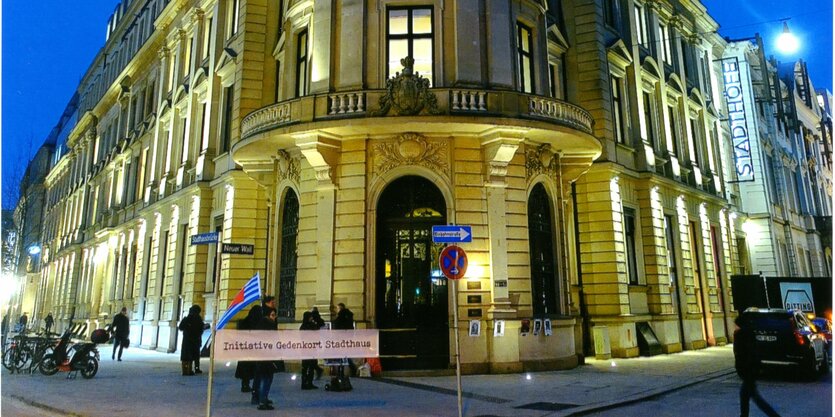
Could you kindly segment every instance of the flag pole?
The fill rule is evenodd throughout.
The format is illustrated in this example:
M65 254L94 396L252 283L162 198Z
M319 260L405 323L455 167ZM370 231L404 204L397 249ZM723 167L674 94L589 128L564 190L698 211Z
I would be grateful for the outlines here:
M221 255L221 251L222 245L219 238L217 244L217 252L216 256L217 262L216 270L218 278L214 284L214 296L215 301L214 310L212 330L210 338L211 338L210 348L209 346L210 356L209 373L208 380L206 410L206 417L211 417L212 391L213 385L214 363L215 347L217 326L219 317L219 307L220 303L219 296L220 273L221 275L220 266L222 266Z

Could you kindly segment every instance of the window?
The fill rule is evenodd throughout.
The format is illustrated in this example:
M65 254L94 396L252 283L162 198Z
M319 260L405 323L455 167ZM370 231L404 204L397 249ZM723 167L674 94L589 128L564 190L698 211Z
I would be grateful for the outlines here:
M617 143L625 143L626 139L625 118L623 104L622 79L613 75L611 77L613 124L615 139Z
M700 145L702 136L700 127L697 119L689 119L691 134L690 149L691 155L691 160L698 166L702 166L702 161L700 149Z
M204 26L203 36L202 43L202 48L201 59L206 59L209 55L210 43L212 26L213 22L213 18L208 18Z
M564 83L563 62L561 57L560 57L549 62L550 93L552 98L563 99L565 98L565 88Z
M521 91L527 93L534 93L534 85L532 48L532 39L531 30L521 23L517 23L517 50L519 70L519 86Z
M275 61L275 102L278 103L281 99L281 61Z
M183 47L184 49L183 57L182 80L188 77L190 73L190 67L192 55L192 49L193 37L189 37Z
M308 41L307 30L303 29L297 36L297 59L296 74L297 78L296 91L296 95L298 98L307 94L307 62L308 54L307 45Z
M219 153L225 153L230 149L232 131L231 130L232 117L234 94L234 85L224 88L224 104L222 126L221 138L219 150Z
M672 147L671 151L673 155L680 157L678 143L678 134L677 123L676 110L674 106L668 106L669 126L670 134L670 138L672 142Z
M392 8L388 10L387 31L387 73L389 78L394 77L396 73L402 70L401 59L410 56L414 59L414 71L420 74L429 80L430 86L434 84L433 77L433 20L431 7L410 7L406 8Z
M553 314L559 314L558 305L558 299L559 289L554 247L554 236L552 224L552 212L550 200L544 186L540 183L535 185L529 197L528 204L528 220L529 232L532 302L534 317L540 317Z
M677 279L677 260L675 252L675 246L673 220L672 216L668 215L664 215L665 225L665 230L667 254L667 261L670 284L672 285L676 283Z
M143 149L141 154L138 160L136 178L137 178L136 182L135 199L140 200L144 199L145 183L146 174L145 174L147 162L147 158L149 151L149 146Z
M661 24L659 27L659 37L662 61L667 64L672 64L671 46L670 41L670 36L669 29L667 25Z
M635 209L625 207L623 208L624 230L624 235L627 259L627 269L628 281L630 285L635 285L639 284L638 264L639 258L637 254L636 233Z
M643 92L644 119L646 131L646 140L655 150L655 128L654 124L656 118L654 109L652 93L650 92Z
M207 113L208 108L207 107L207 103L203 102L201 105L200 118L200 127L198 139L200 144L196 147L202 151L202 143L204 136L206 133L206 121L208 116Z
M619 32L621 28L620 23L620 4L619 0L603 0L603 5L604 9L603 11L605 24Z
M228 30L227 28L228 39L235 35L237 32L239 20L239 16L240 0L228 0L228 4L230 8L227 12Z
M644 12L643 7L636 4L634 8L634 14L636 25L636 43L644 48L648 48L648 40L646 15Z
M278 300L278 317L290 319L295 319L295 290L297 270L297 243L299 212L299 201L294 191L288 189L284 198L281 228L281 246Z

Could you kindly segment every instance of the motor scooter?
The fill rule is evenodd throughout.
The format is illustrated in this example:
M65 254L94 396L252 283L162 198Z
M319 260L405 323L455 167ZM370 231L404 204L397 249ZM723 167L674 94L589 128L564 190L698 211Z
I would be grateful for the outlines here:
M40 372L45 375L53 375L59 372L69 372L66 379L74 379L76 374L80 372L83 378L90 379L94 377L98 371L100 358L96 343L86 342L72 343L70 339L71 334L68 330L61 337L53 352L44 356L39 366Z

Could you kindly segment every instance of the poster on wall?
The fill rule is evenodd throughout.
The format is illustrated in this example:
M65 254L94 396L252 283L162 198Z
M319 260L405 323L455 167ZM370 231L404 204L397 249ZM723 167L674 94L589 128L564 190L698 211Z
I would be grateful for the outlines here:
M550 319L545 319L544 322L544 332L545 336L551 336L552 334L552 324Z
M528 319L522 319L521 322L520 328L520 332L522 336L527 336L531 329L530 328L530 320Z
M504 320L496 320L494 326L494 337L503 337L504 335L505 328L505 324Z
M469 336L472 337L476 337L480 336L480 330L481 326L479 320L470 320L469 325Z
M543 324L541 319L535 319L534 322L534 326L533 335L536 336L540 334L542 330L542 324Z
M800 310L804 312L815 312L812 289L811 283L795 282L780 282L780 289L783 305L785 309L789 309Z

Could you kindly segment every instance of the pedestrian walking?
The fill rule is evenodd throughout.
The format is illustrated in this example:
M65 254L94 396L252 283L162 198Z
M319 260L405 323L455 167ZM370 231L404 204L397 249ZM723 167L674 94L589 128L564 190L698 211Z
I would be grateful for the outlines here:
M188 315L181 320L178 327L183 333L180 356L183 376L191 376L197 374L202 374L200 367L200 351L203 331L205 328L201 313L201 307L198 305L192 305L189 309Z
M779 415L765 400L759 392L756 385L756 380L759 374L761 365L756 346L755 336L749 318L743 314L737 318L736 323L739 329L735 332L734 345L735 366L738 374L742 379L742 384L740 390L740 413L741 417L749 417L750 400L753 400L757 407L770 417L779 417Z
M235 378L241 379L241 392L251 392L252 390L251 382L255 376L255 361L238 361L235 373ZM256 330L257 327L262 317L262 307L257 305L252 307L246 317L238 322L237 330Z
M344 303L338 303L336 317L332 324L332 328L336 330L350 330L354 329L354 324L353 313L346 307ZM350 370L352 376L356 375L357 367L349 357L348 359L348 363Z
M117 359L117 348L118 350L118 361L122 361L122 354L125 347L129 346L129 339L130 329L129 320L127 316L127 311L126 307L123 307L120 312L114 316L111 326L111 331L114 342L112 356L112 360Z
M54 319L51 312L45 317L44 321L45 327L45 333L49 334L51 330L54 323Z
M313 384L314 373L317 367L317 359L304 359L302 362L302 380L301 389L304 390L318 389L318 387ZM313 312L304 312L300 330L319 330L320 327L313 315Z
M256 376L253 391L252 404L258 404L257 410L273 410L272 401L268 398L273 380L273 376L277 369L275 361L268 360L266 361L260 361L256 362L255 371ZM264 306L262 313L264 314L256 329L259 330L269 330L273 331L277 330L277 322L276 324L277 315L276 310L268 306Z

